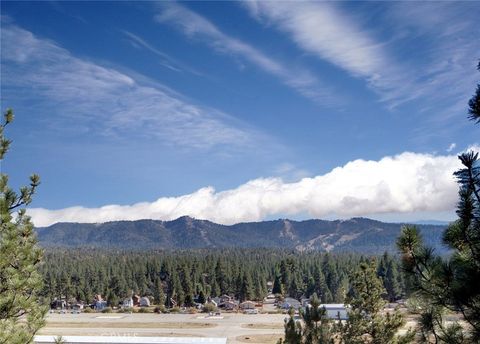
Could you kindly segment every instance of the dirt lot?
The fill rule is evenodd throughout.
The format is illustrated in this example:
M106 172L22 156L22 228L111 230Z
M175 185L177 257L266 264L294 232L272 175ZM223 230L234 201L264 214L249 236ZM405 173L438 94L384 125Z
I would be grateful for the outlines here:
M283 336L283 322L286 315L278 314L259 314L251 315L228 313L223 314L219 317L209 317L204 314L123 314L117 313L113 314L84 313L80 314L48 314L47 324L40 334L53 335L81 335L136 336L169 336L220 337L226 338L229 344L251 343L256 344L271 344L276 343L277 339Z

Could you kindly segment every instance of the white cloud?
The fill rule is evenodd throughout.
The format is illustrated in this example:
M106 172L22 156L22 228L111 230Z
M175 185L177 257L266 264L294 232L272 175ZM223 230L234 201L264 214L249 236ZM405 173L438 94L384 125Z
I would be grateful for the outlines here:
M279 178L261 178L250 181L234 189L218 192L212 187L206 187L190 194L177 197L162 197L155 201L123 206L119 205L110 205L99 208L75 207L57 210L50 210L38 208L28 210L36 226L45 226L58 222L87 222L91 223L118 220L155 219L170 220L186 215L201 219L207 219L218 223L229 224L246 221L258 221L275 215L282 216L294 216L300 214L307 214L313 217L327 217L366 216L370 214L413 213L425 213L453 211L457 200L457 184L451 174L461 166L455 154L442 156L406 152L392 157L385 157L378 161L355 160L334 169L328 173L311 178L304 178L297 182L287 183Z
M453 151L456 147L456 143L451 143L447 149L446 151L449 152Z
M459 6L455 2L443 4L433 3L423 3L413 7L411 3L396 2L383 4L379 9L386 9L383 14L382 10L375 12L375 22L380 22L381 32L374 26L365 27L365 23L372 22L370 15L352 14L342 10L342 6L335 2L247 1L242 3L257 20L285 32L300 49L334 65L354 76L365 80L391 108L412 100L422 100L425 108L430 108L430 104L441 105L446 111L435 111L435 120L448 116L458 116L460 110L465 109L465 99L475 85L475 66L480 45L471 37L477 37L480 32L478 25L478 6ZM404 38L410 40L407 46L415 49L417 43L419 52L413 55L408 51L403 51L401 59L394 54L405 44ZM386 26L393 29L394 36L387 40L378 38L384 35ZM420 40L418 36L428 35L428 39Z
M207 19L192 11L187 8L175 3L161 3L162 12L154 17L159 23L169 23L174 25L182 32L189 37L193 37L203 40L217 51L223 53L241 57L265 71L277 77L285 84L298 92L305 97L324 105L330 105L337 104L339 101L333 89L316 78L314 74L304 69L296 68L290 65L286 65L268 56L256 48L238 39L232 37L224 33Z
M186 71L195 75L199 76L203 76L203 74L184 64L178 61L169 55L158 49L140 37L136 35L131 32L125 30L121 30L121 31L129 41L132 45L138 48L143 48L151 52L159 57L159 63L165 67L171 70L179 72Z
M330 3L326 2L250 1L243 3L254 17L261 21L272 23L282 31L288 33L294 42L302 49L319 57L357 77L365 78L373 87L383 92L388 92L390 98L397 97L400 90L400 81L402 73L395 66L381 44L374 39L352 18L346 16Z
M54 127L61 130L73 130L77 133L86 132L131 139L142 138L153 138L167 145L197 149L209 149L215 146L228 147L249 147L261 141L266 143L269 139L264 135L226 114L214 109L196 105L163 85L135 78L114 68L108 68L75 56L54 42L38 38L30 32L10 23L2 27L2 98L10 103L18 102L31 107L31 113L36 114L41 108L49 113L48 118L41 119L48 128Z

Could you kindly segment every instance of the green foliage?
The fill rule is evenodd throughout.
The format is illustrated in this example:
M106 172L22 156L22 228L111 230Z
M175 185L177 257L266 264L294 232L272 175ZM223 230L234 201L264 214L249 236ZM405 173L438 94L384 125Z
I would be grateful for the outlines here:
M379 344L388 343L410 343L413 339L413 333L409 332L403 336L398 336L396 332L406 323L399 311L389 312L383 315L383 310L386 303L382 296L386 294L382 281L376 274L376 264L373 260L369 263L361 263L359 268L356 272L352 282L350 291L346 301L350 305L351 309L348 313L348 320L343 323L339 322L336 326L342 343L350 344L373 343Z
M281 281L280 280L280 276L276 274L275 277L275 279L273 285L272 292L273 294L277 294L281 295L283 294L283 290Z
M350 291L347 296L346 301L350 308L347 320L333 321L327 317L325 308L320 307L319 298L314 294L311 299L311 305L300 312L301 320L296 321L292 313L285 325L285 340L279 343L292 344L362 344L366 343L379 344L404 344L412 342L414 333L410 332L402 336L397 335L398 330L405 324L403 317L399 311L389 312L384 314L383 310L386 303L382 296L386 294L381 279L377 274L377 264L373 259L370 263L362 262L352 278Z
M476 92L474 96L470 99L469 103L469 107L468 114L469 112L468 118L474 121L476 121L476 123L480 123L480 84L477 84ZM480 72L480 63L479 61L477 68Z
M163 304L168 308L173 307L172 299L179 306L188 306L195 299L200 302L208 298L222 295L217 275L220 260L224 276L222 284L228 295L254 300L261 300L266 295L267 281L274 281L274 287L288 285L284 292L285 297L309 297L316 292L321 302L342 302L345 292L348 288L349 272L357 266L363 256L350 254L341 254L335 255L318 252L298 253L284 250L246 249L211 250L159 251L112 251L87 249L59 250L55 249L45 252L45 263L41 269L44 279L42 295L50 301L68 294L79 302L92 303L95 294L103 294L112 306L134 294L153 298L155 305ZM385 262L390 262L396 266L397 262L390 257Z
M62 336L58 336L54 338L54 343L57 344L65 344L67 343L63 337Z
M111 307L106 307L102 309L101 312L102 313L112 313L113 311Z
M214 304L210 303L206 303L203 308L203 312L208 313L217 311L217 307Z
M18 193L8 186L8 178L6 174L0 173L0 219L1 223L0 232L0 344L23 344L32 342L33 336L44 324L44 317L47 309L41 305L39 293L42 287L42 279L37 270L42 259L43 251L37 246L37 242L34 232L33 225L25 212L25 206L29 205L40 182L38 176L34 174L30 178L30 185L22 187ZM8 109L4 115L4 120L0 127L0 164L10 148L11 141L4 136L4 128L14 120L13 110Z
M459 195L460 199L457 210L458 220L451 224L444 233L444 241L453 251L450 259L444 259L434 254L433 250L424 246L422 238L417 229L412 226L405 227L398 241L398 246L403 255L403 266L406 272L410 275L415 293L429 305L421 314L422 320L421 329L427 341L431 338L436 342L451 343L455 340L477 342L480 338L480 292L478 285L480 278L480 171L478 164L478 153L468 152L459 156L464 168L454 173L460 185ZM471 327L470 336L466 337L462 332L460 326L456 325L446 327L442 317L444 308L456 311L460 311Z
M404 228L397 244L402 254L403 266L415 294L423 305L419 310L420 321L419 328L425 343L480 343L480 290L479 286L480 276L480 170L478 154L472 151L462 154L458 157L464 167L454 173L459 185L459 201L457 207L457 212L458 219L447 228L443 235L443 241L452 251L449 259L443 259L435 254L432 249L424 245L423 240L417 229L411 226ZM477 85L476 95L469 101L469 118L480 124L480 85ZM469 326L466 332L457 322L447 325L443 315L448 310L461 313Z

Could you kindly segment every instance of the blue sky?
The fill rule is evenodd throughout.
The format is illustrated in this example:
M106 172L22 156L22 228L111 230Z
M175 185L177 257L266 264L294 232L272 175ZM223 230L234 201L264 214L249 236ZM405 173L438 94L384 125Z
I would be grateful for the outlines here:
M43 180L31 212L35 222L42 226L58 221L98 222L117 219L155 218L166 219L189 215L225 223L283 217L291 218L369 216L387 220L452 219L457 190L451 174L458 166L455 154L469 147L478 147L478 129L466 119L466 106L480 77L476 69L480 51L479 3L475 2L148 2L12 2L1 2L1 108L13 107L17 117L7 134L15 143L2 168L14 185L21 185L32 171L40 174Z

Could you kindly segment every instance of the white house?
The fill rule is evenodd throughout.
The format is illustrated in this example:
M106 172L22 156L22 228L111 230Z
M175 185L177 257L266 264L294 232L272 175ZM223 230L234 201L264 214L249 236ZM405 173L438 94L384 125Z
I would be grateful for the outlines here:
M320 307L324 307L326 309L327 315L329 318L334 319L338 319L340 316L340 320L344 320L348 319L347 309L345 305L343 304L321 304Z
M134 304L132 297L125 299L122 303L123 307L126 308L133 308Z
M141 297L139 303L140 307L149 307L150 305L150 299L149 301L148 297Z
M246 302L242 302L239 306L240 308L244 310L249 309L255 309L255 303L251 301L244 301Z
M297 300L292 298L286 298L280 306L282 309L287 310L291 308L297 310L301 307L301 303Z

